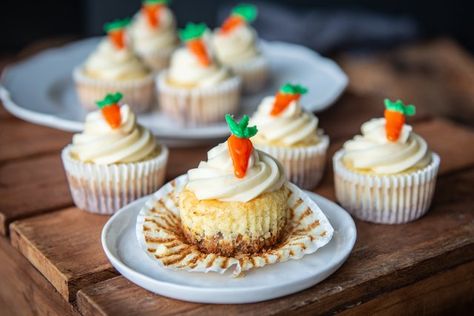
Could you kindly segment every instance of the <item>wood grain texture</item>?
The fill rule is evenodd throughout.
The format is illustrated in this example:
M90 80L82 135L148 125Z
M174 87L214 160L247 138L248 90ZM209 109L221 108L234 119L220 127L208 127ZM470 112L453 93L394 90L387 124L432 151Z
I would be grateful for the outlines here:
M17 251L12 247L6 238L0 236L0 256L1 260L0 269L0 314L5 316L44 315L79 315L72 306L63 299L63 298L45 278Z
M77 290L87 285L115 276L116 272L106 258L101 248L100 237L101 229L109 217L87 213L76 208L70 208L64 210L14 222L10 226L12 245L30 261L32 265L40 271L66 300L73 301Z

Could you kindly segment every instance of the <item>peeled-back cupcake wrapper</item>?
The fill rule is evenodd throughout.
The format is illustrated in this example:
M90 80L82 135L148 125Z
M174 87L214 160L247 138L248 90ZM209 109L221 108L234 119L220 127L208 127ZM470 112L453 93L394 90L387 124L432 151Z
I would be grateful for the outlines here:
M132 108L134 112L141 113L150 109L156 102L154 83L154 77L152 73L140 79L122 80L102 80L90 78L83 74L83 71L81 67L76 67L74 70L73 75L79 100L83 107L89 110L93 110L97 109L96 101L103 99L106 94L118 91L123 94L123 98L122 102L126 103Z
M154 192L163 184L164 180L168 155L168 150L165 146L161 146L161 153L156 157L142 162L105 165L82 162L71 157L70 146L67 146L62 152L62 158L71 192L75 205L79 208L93 213L108 214L112 214L122 207L139 198L150 194Z
M233 70L235 74L241 77L242 81L242 87L244 92L249 93L254 93L259 91L264 88L268 80L269 74L269 67L267 62L264 56L260 55L248 61L241 63L228 66Z
M158 75L157 82L157 86L160 106L162 111L182 124L191 126L202 125L222 121L225 114L230 113L236 113L238 109L240 101L240 91L241 81L239 77L232 77L217 85L208 87L184 88L174 87L167 82L167 72L163 71Z
M316 203L293 184L286 184L291 192L288 201L291 216L289 220L287 233L280 242L271 249L255 254L244 254L233 257L226 257L215 254L207 254L200 251L197 246L188 243L183 235L179 213L178 202L179 194L189 180L185 174L164 185L145 205L138 215L136 229L137 237L142 248L152 259L164 267L176 270L183 270L195 272L216 272L223 273L230 269L235 277L247 270L293 259L300 259L305 255L313 253L328 243L331 239L334 231L331 225Z
M297 147L280 147L268 145L254 144L255 147L267 153L277 159L284 167L288 180L303 189L313 189L320 181L324 172L326 161L326 154L329 143L329 138L327 135L323 135L320 142L316 145Z
M396 224L412 221L424 215L429 209L435 189L437 174L440 162L439 156L433 152L431 163L422 169L404 174L388 175L361 174L350 170L343 165L342 160L345 150L340 150L333 157L336 196L341 205L358 218L363 220L377 223Z

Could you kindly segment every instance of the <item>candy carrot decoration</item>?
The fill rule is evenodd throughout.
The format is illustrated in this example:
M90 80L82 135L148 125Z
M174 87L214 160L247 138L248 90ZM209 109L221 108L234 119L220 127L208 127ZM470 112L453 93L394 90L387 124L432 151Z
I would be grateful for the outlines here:
M179 31L179 35L182 41L186 43L187 47L198 59L200 63L204 66L208 66L211 62L206 45L205 44L202 37L207 29L207 26L203 23L196 24L192 23L188 23L185 28Z
M109 126L114 129L119 127L121 124L121 115L120 108L118 103L122 98L122 94L119 92L111 94L107 94L104 99L96 102L104 117Z
M233 119L231 115L227 114L224 116L231 131L231 135L227 140L229 152L234 166L234 173L237 178L241 178L245 177L247 171L249 159L253 149L252 142L248 139L256 135L257 131L256 126L248 127L249 119L248 115L244 115L240 122L238 123Z
M142 12L143 14L146 18L148 23L152 28L156 28L160 23L160 11L170 2L167 0L144 0L143 3L142 8Z
M252 22L256 19L258 13L257 8L253 5L245 4L241 4L235 7L234 7L232 11L230 16L224 21L220 29L220 33L224 34L228 34L239 26L244 24L248 24Z
M276 116L283 112L292 101L299 100L302 94L304 94L307 92L307 88L303 86L299 85L295 85L287 83L287 84L283 85L280 89L275 96L275 101L272 109L270 113L272 116Z
M385 110L384 114L386 121L385 129L387 139L394 142L398 140L400 136L405 120L405 116L412 116L415 114L416 110L414 105L405 105L400 99L394 102L388 99L384 99L385 106Z
M122 49L126 46L125 43L125 30L126 26L130 23L130 18L125 18L127 19L116 20L112 22L107 23L104 25L104 29L107 34L109 38L109 39L117 49Z

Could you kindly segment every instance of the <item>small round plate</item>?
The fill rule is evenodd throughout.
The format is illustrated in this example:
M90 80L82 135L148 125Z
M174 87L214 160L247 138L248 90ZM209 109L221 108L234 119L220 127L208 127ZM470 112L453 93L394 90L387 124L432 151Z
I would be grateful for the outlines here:
M0 97L8 111L14 115L27 121L67 131L81 131L86 112L79 105L72 78L72 69L82 63L98 44L100 38L90 38L60 47L46 50L26 60L6 67L0 82ZM322 56L307 48L298 45L280 42L262 42L262 51L269 61L272 79L268 86L258 94L242 97L241 114L251 114L264 96L273 95L280 85L288 81L300 83L309 87L309 93L302 98L302 103L309 111L321 111L335 102L347 85L348 80L346 75L335 62ZM228 134L228 128L224 122L202 127L183 128L175 123L158 110L138 117L141 123L152 130L155 135L163 139L202 140L222 138Z
M291 294L308 288L320 282L336 271L348 257L356 241L356 228L354 222L349 214L336 204L314 193L306 192L320 207L331 223L335 231L331 242L313 254L304 256L301 260L292 260L251 270L243 277L233 278L230 273L223 274L211 273L198 273L168 270L149 258L139 245L136 236L135 226L138 213L149 197L145 197L130 204L117 212L105 225L102 232L102 245L107 257L115 268L125 277L137 285L157 294L181 300L203 303L234 304L259 302Z

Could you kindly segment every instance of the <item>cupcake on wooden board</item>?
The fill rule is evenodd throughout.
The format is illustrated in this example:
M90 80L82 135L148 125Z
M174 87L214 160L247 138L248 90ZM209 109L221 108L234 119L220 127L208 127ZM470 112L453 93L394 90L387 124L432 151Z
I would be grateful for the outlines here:
M135 16L129 29L129 33L132 41L133 48L136 52L149 67L155 71L159 71L168 67L171 54L178 47L178 41L175 18L172 12L168 7L169 0L144 0L142 4L142 8Z
M385 99L385 118L372 119L361 126L361 134L346 142L333 158L335 181L336 197L343 206L355 216L363 220L378 223L394 224L412 221L424 215L428 210L434 193L437 174L440 162L439 156L431 151L423 138L414 132L410 125L405 124L405 117L415 115L415 109L414 105L405 105L399 99L395 102Z
M118 20L105 24L104 28L107 33L107 37L102 40L95 51L91 53L85 62L81 65L75 68L73 74L80 103L87 109L91 110L95 109L95 101L101 98L110 91L122 91L124 94L124 102L130 104L135 112L143 112L149 109L155 102L154 78L151 70L138 58L130 47L126 38L125 29L130 20L125 19Z
M319 182L323 174L326 162L326 152L329 145L329 138L318 126L318 118L313 114L304 110L300 103L300 97L307 92L306 88L300 85L295 85L287 83L281 87L275 96L270 96L263 99L257 110L252 117L252 124L256 124L259 128L259 133L252 140L256 147L274 157L282 163L287 174L289 181L304 189L313 189Z
M258 48L258 36L256 32L249 24L257 18L257 9L254 5L244 4L240 4L233 9L229 17L223 23L220 28L215 29L212 39L212 46L219 61L224 65L229 67L238 75L242 78L243 88L244 92L252 93L257 92L264 87L268 79L269 68L267 61Z
M62 158L74 202L79 208L94 213L111 214L127 204L141 197L153 193L163 184L168 156L168 149L157 142L150 131L137 123L136 117L129 106L125 104L120 107L119 102L122 98L122 93L109 94L102 100L97 102L100 111L91 112L87 115L83 132L73 136L72 144L64 148L62 152Z
M184 125L203 125L220 121L225 113L235 113L238 109L240 98L240 78L214 60L208 48L204 39L207 28L205 24L197 24L189 23L185 28L179 32L181 40L186 44L174 52L171 61L170 68L160 74L157 80L157 86L160 106L163 112Z

